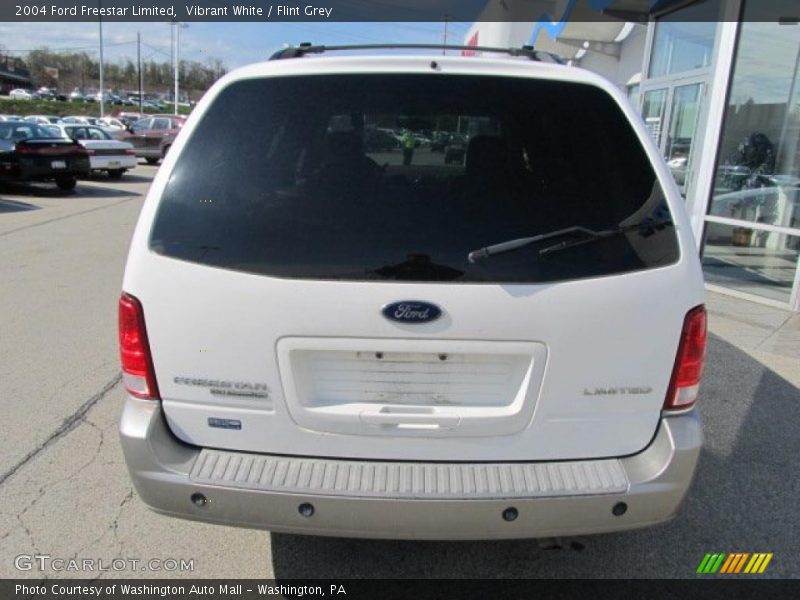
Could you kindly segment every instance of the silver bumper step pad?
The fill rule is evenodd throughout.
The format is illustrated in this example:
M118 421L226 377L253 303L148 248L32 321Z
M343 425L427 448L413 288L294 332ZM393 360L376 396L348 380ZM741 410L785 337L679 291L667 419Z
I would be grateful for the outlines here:
M398 498L434 500L441 499L522 498L618 494L628 491L629 481L619 459L541 463L438 463L381 462L276 456L203 449L189 474L191 480L198 484L262 491L327 496Z

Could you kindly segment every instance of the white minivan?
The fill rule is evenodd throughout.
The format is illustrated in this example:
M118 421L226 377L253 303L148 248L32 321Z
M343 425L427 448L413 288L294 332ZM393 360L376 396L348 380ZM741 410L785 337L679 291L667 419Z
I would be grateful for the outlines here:
M472 539L558 536L630 529L664 521L674 515L690 486L703 437L695 406L705 353L706 324L700 263L681 196L640 118L617 88L595 74L558 63L533 49L514 50L511 57L396 55L328 56L327 48L302 46L226 75L200 101L154 179L132 240L119 307L121 361L127 395L121 421L122 446L140 499L160 513L189 519L294 533L387 538ZM415 141L453 139L463 148L455 160L436 145ZM404 132L397 144L382 143L379 129Z

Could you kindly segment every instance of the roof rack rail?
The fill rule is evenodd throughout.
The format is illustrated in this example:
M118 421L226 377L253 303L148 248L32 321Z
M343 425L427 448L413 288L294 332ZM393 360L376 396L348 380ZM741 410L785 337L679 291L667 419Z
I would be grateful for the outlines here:
M525 57L533 61L566 64L565 60L556 54L537 50L532 46L526 45L519 47L509 47L505 48L499 47L431 44L372 44L350 45L316 45L306 42L296 46L290 46L274 53L269 60L277 60L302 57L309 54L321 54L334 51L400 49L412 49L453 50L473 52L487 52L505 54L515 57Z

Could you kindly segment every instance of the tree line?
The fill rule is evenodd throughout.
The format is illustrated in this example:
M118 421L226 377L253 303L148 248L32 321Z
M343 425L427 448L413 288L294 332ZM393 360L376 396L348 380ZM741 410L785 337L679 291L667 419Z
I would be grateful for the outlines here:
M76 88L86 90L99 88L100 70L99 60L84 52L60 52L43 47L29 52L25 60L35 86L55 87L65 94ZM182 93L187 93L190 99L197 99L220 77L227 72L225 65L219 59L210 59L203 63L193 61L179 60L179 76ZM139 90L139 76L136 62L130 59L112 62L104 61L104 89L116 92ZM143 90L148 93L162 93L171 91L174 80L173 68L169 61L158 62L151 59L142 61Z

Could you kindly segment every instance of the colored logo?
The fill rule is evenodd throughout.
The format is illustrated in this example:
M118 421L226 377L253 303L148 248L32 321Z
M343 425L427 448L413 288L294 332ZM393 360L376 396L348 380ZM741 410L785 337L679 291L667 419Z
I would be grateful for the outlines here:
M433 304L427 302L417 301L402 301L389 304L382 308L382 312L385 317L393 321L404 323L425 323L435 320L441 316L442 312L440 308Z
M696 570L697 574L759 574L764 573L773 556L773 553L733 553L728 554L722 553L707 553Z
M548 14L542 14L538 20L533 31L529 44L535 47L538 37L542 31L546 31L551 38L555 40L561 35L568 22L578 0L569 0L559 20L554 20L552 16ZM589 7L593 10L600 13L614 4L615 0L588 0ZM660 4L668 4L663 0L649 0L648 3L651 9Z

